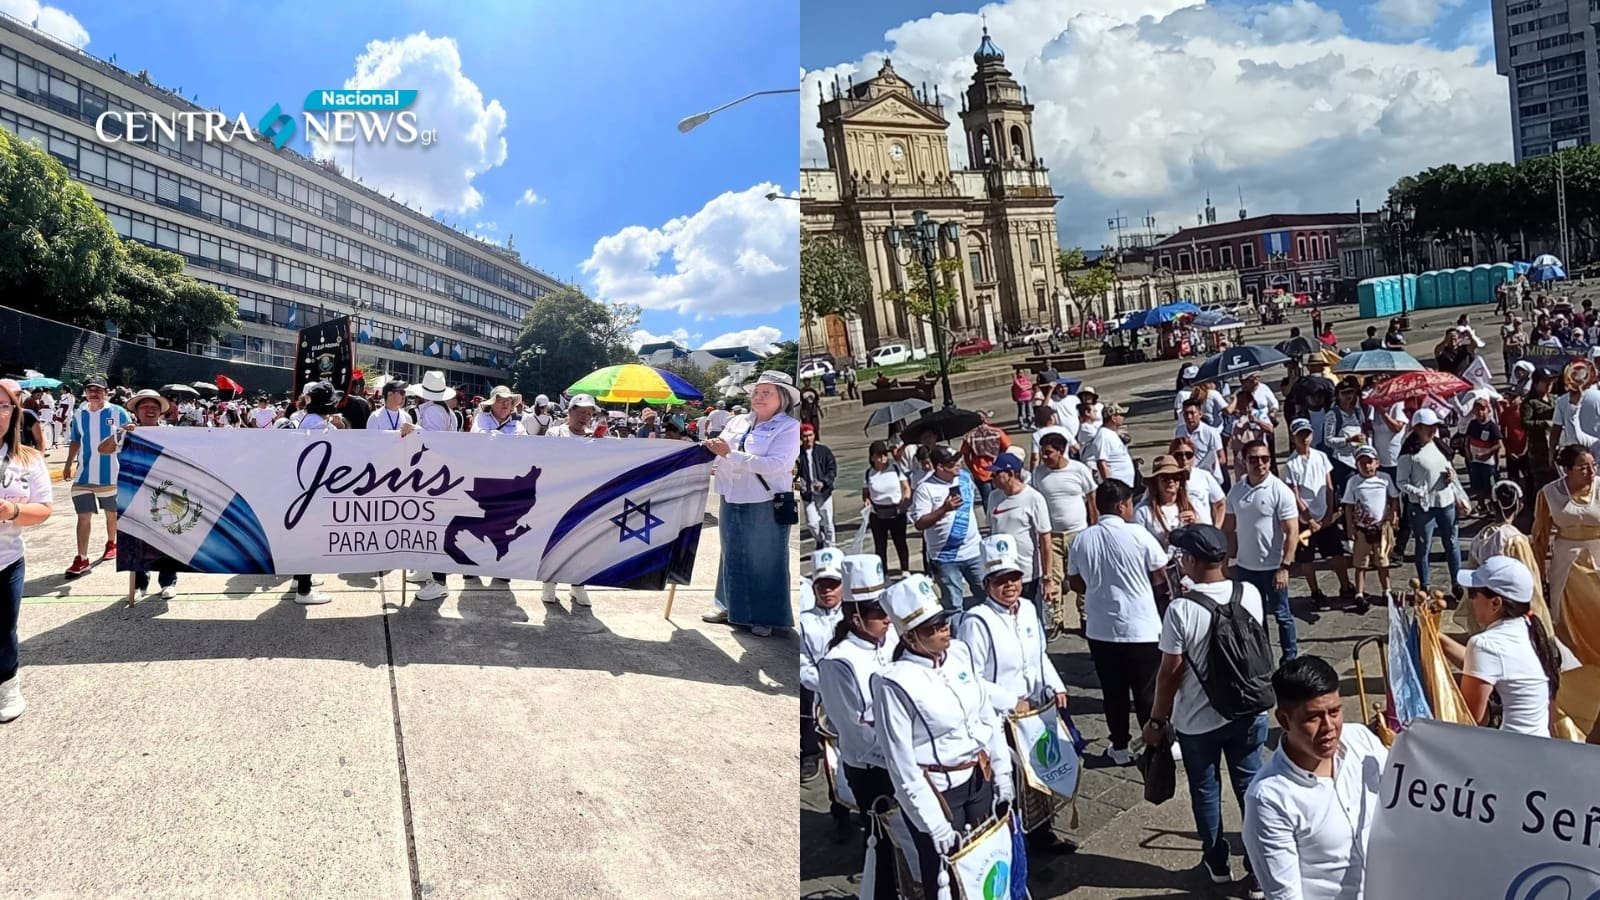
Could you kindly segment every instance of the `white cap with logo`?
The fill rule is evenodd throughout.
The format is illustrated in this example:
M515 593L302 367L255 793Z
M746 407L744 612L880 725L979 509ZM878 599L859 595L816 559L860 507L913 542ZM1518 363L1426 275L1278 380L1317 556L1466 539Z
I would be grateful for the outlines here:
M813 581L824 579L843 580L842 567L845 556L843 552L837 548L831 547L824 547L816 550L812 557L813 573L812 577Z
M873 554L856 554L842 557L841 566L845 588L844 600L848 602L859 602L877 600L883 595L886 581L883 561Z
M933 583L926 575L912 574L897 582L884 592L881 602L888 612L898 633L904 635L919 626L945 618L952 612L941 605Z
M985 580L995 575L1008 572L1022 573L1018 555L1017 539L1014 535L1001 533L983 539L981 545L983 565L983 576Z

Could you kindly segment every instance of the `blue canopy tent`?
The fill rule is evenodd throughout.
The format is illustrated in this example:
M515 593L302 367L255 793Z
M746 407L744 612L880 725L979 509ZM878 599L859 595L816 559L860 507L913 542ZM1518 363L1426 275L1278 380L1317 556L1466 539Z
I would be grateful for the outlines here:
M1182 315L1201 313L1200 307L1187 301L1178 301L1137 313L1126 320L1118 330L1128 331L1170 323Z

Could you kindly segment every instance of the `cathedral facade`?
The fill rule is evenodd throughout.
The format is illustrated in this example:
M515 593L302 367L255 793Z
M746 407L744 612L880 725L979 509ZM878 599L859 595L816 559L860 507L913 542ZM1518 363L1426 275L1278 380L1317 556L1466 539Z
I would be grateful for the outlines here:
M1004 56L985 31L974 59L977 69L961 100L960 116L968 168L951 166L949 123L936 85L932 93L901 78L887 59L875 77L861 84L831 85L820 99L820 122L827 158L826 168L802 168L800 186L803 237L833 239L854 249L867 264L873 296L862 303L858 316L803 323L803 352L862 357L877 346L897 341L933 350L932 323L909 313L892 298L926 276L905 247L891 249L885 237L889 228L909 224L914 210L923 210L935 221L960 223L958 242L940 241L939 257L961 263L951 279L959 297L943 322L951 340L982 336L998 342L1002 334L1029 325L1061 326L1068 317L1057 266L1056 196L1043 161L1036 155L1027 92L1004 66Z

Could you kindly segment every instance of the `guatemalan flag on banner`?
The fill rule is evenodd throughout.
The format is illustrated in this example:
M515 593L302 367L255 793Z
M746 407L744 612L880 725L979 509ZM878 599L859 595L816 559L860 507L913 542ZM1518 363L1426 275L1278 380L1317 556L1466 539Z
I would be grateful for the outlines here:
M147 543L136 536L143 525L159 530L160 551L186 568L198 571L264 574L275 572L271 545L266 530L246 500L215 473L181 455L171 454L141 436L129 434L118 456L120 467L117 498L119 517L134 523L128 556L144 556Z

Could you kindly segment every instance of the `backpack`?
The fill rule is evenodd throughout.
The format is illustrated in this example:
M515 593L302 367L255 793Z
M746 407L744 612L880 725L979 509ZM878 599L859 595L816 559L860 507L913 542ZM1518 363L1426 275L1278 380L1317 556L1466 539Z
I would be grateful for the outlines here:
M1208 660L1203 668L1191 662L1205 694L1213 708L1230 721L1256 715L1272 708L1277 700L1271 682L1275 666L1265 625L1253 618L1241 603L1243 583L1235 580L1231 602L1224 607L1204 595L1192 595L1185 598L1211 613Z

